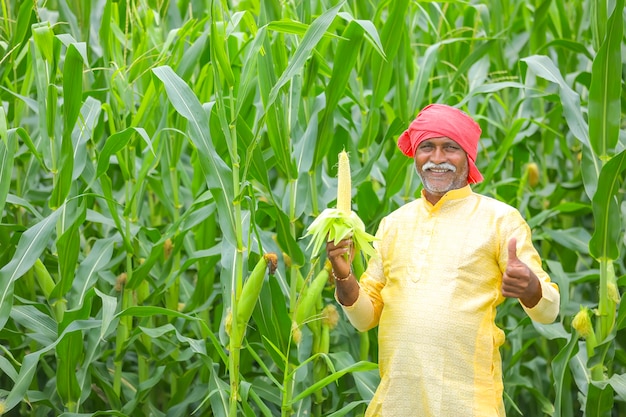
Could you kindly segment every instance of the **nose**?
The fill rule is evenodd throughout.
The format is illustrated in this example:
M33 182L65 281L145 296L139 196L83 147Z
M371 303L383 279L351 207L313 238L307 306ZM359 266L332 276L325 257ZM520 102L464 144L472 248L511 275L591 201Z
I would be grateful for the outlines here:
M443 150L441 147L437 146L437 148L436 146L431 154L431 155L430 159L432 163L439 164L445 162L446 162L447 159Z

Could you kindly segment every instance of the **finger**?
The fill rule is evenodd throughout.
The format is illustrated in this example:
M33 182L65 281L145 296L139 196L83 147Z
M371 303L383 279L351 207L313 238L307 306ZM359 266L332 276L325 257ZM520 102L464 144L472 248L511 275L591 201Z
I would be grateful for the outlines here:
M345 239L340 241L335 244L333 240L330 240L326 242L327 251L331 251L336 249L345 248L352 246L352 240L350 239Z
M510 263L518 260L517 254L516 243L517 243L516 238L511 238L508 243L508 263Z
M508 280L504 281L503 280L501 291L503 296L506 297L518 297L520 293L520 289L516 284L515 286L515 281Z
M332 258L333 257L340 257L347 258L344 256L350 252L350 248L348 247L340 247L330 252Z

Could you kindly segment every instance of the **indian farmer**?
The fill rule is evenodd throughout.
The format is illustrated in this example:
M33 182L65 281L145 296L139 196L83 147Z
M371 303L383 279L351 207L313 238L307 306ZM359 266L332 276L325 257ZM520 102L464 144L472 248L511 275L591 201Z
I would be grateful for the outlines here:
M413 160L423 186L421 198L406 204L385 217L379 224L374 244L378 257L372 257L358 282L345 255L348 251L354 257L351 239L327 243L327 255L331 262L336 282L336 297L353 326L361 332L378 326L380 383L365 416L404 417L504 417L502 369L499 348L504 342L504 332L495 325L496 308L507 297L517 298L530 318L541 323L552 323L558 315L560 298L558 288L543 269L540 257L533 245L529 226L515 208L491 198L473 192L470 185L484 179L475 164L481 130L478 124L464 112L446 105L433 104L424 108L397 141L400 150Z

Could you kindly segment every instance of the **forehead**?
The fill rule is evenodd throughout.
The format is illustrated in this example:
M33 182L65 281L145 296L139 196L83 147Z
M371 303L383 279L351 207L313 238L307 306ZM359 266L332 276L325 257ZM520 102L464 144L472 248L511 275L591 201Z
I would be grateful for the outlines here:
M443 136L441 137L437 137L425 139L423 142L421 142L419 146L421 146L425 144L434 145L440 145L453 144L459 146L458 142L457 142L450 138Z

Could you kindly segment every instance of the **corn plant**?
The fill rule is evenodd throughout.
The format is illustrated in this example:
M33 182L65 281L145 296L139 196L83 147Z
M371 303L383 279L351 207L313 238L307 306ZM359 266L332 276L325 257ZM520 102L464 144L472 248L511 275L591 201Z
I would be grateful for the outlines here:
M353 208L372 235L383 216L419 195L420 187L411 161L396 150L395 140L422 107L434 101L459 106L478 119L483 131L477 162L486 180L473 189L518 207L532 227L536 245L562 296L560 318L552 325L532 324L514 299L500 305L497 321L508 337L502 349L507 416L620 416L626 413L624 334L626 307L620 302L625 280L623 216L626 145L621 121L624 107L624 1L385 1L69 0L0 0L0 410L8 415L221 416L362 415L378 383L376 330L358 334L347 322L333 296L334 287L323 254L313 252L307 229L325 209L336 206L338 153L345 149L351 160ZM355 257L354 275L362 273L367 254Z

